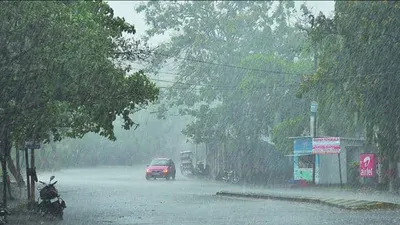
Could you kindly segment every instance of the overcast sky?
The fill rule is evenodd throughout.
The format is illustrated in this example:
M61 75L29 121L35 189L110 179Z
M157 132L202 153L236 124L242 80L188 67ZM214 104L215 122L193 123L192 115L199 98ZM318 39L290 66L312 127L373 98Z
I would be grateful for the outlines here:
M138 1L109 1L110 6L113 8L116 15L125 18L128 23L134 24L137 31L137 36L143 36L147 27L143 15L135 12L135 7L142 2ZM306 4L312 7L315 14L321 10L325 15L330 15L334 8L334 1L307 1ZM163 40L163 37L153 39L154 45L158 42ZM296 1L296 5L299 11L300 6L304 1Z
M143 15L136 12L135 7L144 2L145 1L107 1L114 10L115 15L120 17L124 17L126 21L134 25L136 29L137 33L136 34L138 38L145 34L145 30L147 29ZM334 8L334 1L306 1L306 5L311 7L313 13L316 14L321 11L326 15L332 15ZM158 75L154 76L149 73L150 77L161 79L160 78L168 80L174 80L175 75L170 72L176 72L172 70L173 64L164 68L159 71ZM163 41L166 40L166 35L160 36L150 39L149 45L154 46ZM300 5L304 3L304 1L296 1L296 5L297 11L300 11ZM139 64L133 63L132 65L137 69L143 67ZM160 82L155 81L162 86L168 86L171 84Z

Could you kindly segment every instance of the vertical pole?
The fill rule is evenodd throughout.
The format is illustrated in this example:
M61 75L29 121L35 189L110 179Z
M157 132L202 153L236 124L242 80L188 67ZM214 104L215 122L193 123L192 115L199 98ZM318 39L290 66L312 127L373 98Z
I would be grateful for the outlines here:
M28 154L28 150L29 149L25 148L25 160L26 168L27 184L27 192L28 202L30 199L30 184L29 180L30 182L29 177L29 162L28 158L29 158Z
M195 145L195 155L194 153L195 157L195 161L194 159L195 163L195 167L197 165L198 157L197 146L198 146L196 142Z
M3 185L3 207L7 207L7 182L8 184L7 174L6 159L4 154L1 159L1 164L3 175L2 173Z
M33 203L35 200L35 181L32 176L34 175L32 173L31 176L31 199ZM34 171L35 165L34 148L32 148L31 151L31 169L33 173Z
M312 138L318 137L317 136L317 113L318 103L314 101L312 103L311 101L311 105L310 124L310 133ZM315 184L316 184L315 180L316 172L316 156L314 153L312 159L313 160L312 167L312 183Z
M316 128L315 124L316 120L316 113L312 113L311 117L310 118L310 130L311 136L312 138L316 137ZM315 184L316 166L316 156L317 155L313 154L312 159L312 183Z
M313 169L312 174L312 183L315 184L316 184L315 178L316 176L315 169L316 171L316 164L315 166L316 162L316 158L315 153L312 158L313 162L313 163L312 167L313 165L312 171Z
M310 135L314 138L317 137L317 133L316 131L317 127L316 124L317 118L317 104L318 103L314 102L312 103L311 104L311 114L314 118L313 125L314 128L312 134ZM313 46L314 60L314 70L317 71L318 67L317 47L317 43L315 42L314 42L312 48ZM313 155L313 164L312 179L314 185L315 183L316 163L316 157L317 156ZM311 26L313 27L314 25L314 16L311 22ZM315 109L313 109L313 104L315 107ZM318 99L318 96L315 97ZM310 131L311 133L311 130Z
M315 179L316 173L316 156L314 153L313 160L314 161L313 165L314 169L313 167L313 178L314 184L316 183ZM317 137L317 113L315 113L314 120L314 131L313 136L314 138Z
M223 152L219 151L218 158L218 163L221 164L221 154L222 156L222 170L221 170L221 166L218 171L223 171L222 172L224 171L226 167L225 162L225 138L222 143L222 151Z
M6 157L9 156L11 146L10 145L10 139L8 131L6 130L2 140L2 145L1 164L2 169L3 189L3 207L6 208L7 206L7 188L10 187L8 184L7 165Z
M206 142L205 145L205 157L204 162L205 160L204 164L206 168L207 165L208 151L208 142Z
M342 173L341 166L340 153L338 153L338 157L339 169L340 185L341 189L343 185L342 182Z
M20 176L21 172L20 163L20 152L19 152L20 150L17 145L16 152L16 156L15 154L16 158L16 168L18 176Z

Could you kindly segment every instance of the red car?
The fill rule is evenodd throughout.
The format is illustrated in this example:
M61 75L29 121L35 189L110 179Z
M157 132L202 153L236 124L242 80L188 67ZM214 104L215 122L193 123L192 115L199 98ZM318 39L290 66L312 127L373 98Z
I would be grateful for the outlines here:
M154 179L159 178L164 178L168 180L171 178L175 181L176 170L174 162L171 159L167 158L154 158L148 166L147 164L146 173L146 179L148 180L152 178Z

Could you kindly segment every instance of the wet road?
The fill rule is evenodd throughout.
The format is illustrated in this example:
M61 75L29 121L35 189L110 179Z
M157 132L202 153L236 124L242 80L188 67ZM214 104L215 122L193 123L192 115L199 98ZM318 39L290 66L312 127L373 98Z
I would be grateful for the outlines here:
M317 225L328 224L332 225L355 224L380 224L384 225L400 224L399 212L391 211L353 212L320 205L280 201L230 198L214 196L216 192L220 190L237 189L241 188L225 184L188 179L182 177L178 175L175 181L158 180L154 181L146 181L144 177L144 168L136 167L109 167L107 168L79 169L72 169L53 173L58 181L57 186L68 207L65 211L65 219L57 224L80 225L113 225L126 224L137 225L158 224L175 225L184 224L192 225L221 224L238 225L249 224L253 225L260 224L288 225L292 224L305 225ZM38 179L47 181L49 174L41 173Z

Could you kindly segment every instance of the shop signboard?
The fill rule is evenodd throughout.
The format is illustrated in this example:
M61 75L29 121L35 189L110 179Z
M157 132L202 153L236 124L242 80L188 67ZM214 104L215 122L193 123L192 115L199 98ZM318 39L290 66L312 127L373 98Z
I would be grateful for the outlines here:
M375 154L367 153L363 154L360 154L360 177L374 177L376 172L375 159Z
M312 153L315 154L339 154L340 152L340 138L338 137L323 137L321 138L313 138L312 141Z

